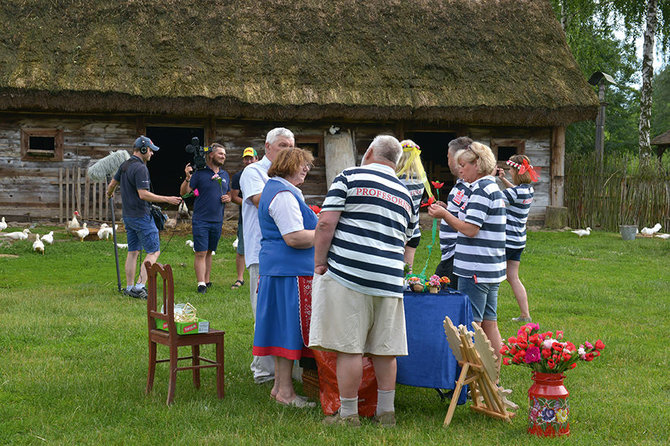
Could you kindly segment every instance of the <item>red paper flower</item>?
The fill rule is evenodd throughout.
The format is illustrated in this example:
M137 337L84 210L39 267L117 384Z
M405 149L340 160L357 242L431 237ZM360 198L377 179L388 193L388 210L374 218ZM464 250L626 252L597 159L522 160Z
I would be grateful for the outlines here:
M321 211L323 209L316 205L309 205L309 207L314 213L318 215Z
M420 207L426 207L431 205L435 202L435 198L433 197L429 197L428 199L421 203Z
M431 182L431 183L436 189L440 189L444 186L444 182L432 181Z

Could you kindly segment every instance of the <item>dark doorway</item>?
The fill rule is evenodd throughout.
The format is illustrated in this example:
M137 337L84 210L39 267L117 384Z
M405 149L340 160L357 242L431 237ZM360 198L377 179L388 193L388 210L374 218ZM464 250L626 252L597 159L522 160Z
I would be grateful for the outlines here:
M179 187L185 176L184 169L187 163L192 162L192 154L186 153L185 148L193 137L198 137L202 146L204 139L204 128L167 127L146 127L146 134L161 150L152 157L147 165L149 169L153 192L159 195L179 196Z
M417 131L413 132L405 132L405 138L413 140L421 149L421 157L427 176L430 181L437 181L444 182L448 185L452 185L456 182L449 169L447 162L447 157L448 143L458 136L453 132L438 132Z

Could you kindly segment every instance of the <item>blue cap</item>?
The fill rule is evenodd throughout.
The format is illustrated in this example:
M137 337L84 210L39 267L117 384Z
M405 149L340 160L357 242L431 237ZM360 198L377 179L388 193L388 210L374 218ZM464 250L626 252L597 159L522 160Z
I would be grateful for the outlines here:
M143 135L142 135L135 140L134 145L134 149L140 149L144 147L148 147L153 151L155 152L160 150L158 146L157 146L148 138Z

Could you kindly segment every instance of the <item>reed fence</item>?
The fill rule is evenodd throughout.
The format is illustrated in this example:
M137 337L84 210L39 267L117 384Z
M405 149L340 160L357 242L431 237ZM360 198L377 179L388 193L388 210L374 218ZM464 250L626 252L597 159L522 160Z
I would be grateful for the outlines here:
M594 155L571 154L566 157L565 188L565 200L568 211L568 224L572 227L584 228L588 226L615 232L619 230L619 225L635 225L641 228L645 226L650 227L657 223L662 225L661 232L670 232L670 170L667 166L663 167L654 161L648 164L640 164L637 158L630 155L611 155L605 158L601 168Z

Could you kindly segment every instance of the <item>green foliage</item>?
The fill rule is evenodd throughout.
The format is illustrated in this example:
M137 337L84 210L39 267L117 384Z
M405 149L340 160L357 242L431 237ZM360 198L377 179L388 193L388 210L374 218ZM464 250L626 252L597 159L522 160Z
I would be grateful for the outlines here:
M670 67L666 65L659 73L655 75L654 84L652 123L652 138L670 130Z
M174 267L177 300L191 302L215 327L226 330L226 398L217 400L213 371L202 371L202 389L194 390L188 371L179 373L174 406L165 407L168 374L165 364L158 364L153 394L144 396L147 363L146 304L116 293L116 276L111 242L77 242L61 232L43 256L31 252L29 242L0 243L0 316L3 322L0 334L0 374L0 444L260 444L440 444L488 444L517 445L521 443L564 444L562 440L534 440L526 434L530 377L526 368L502 368L501 384L513 390L510 399L521 406L511 424L492 419L459 406L448 429L442 426L447 407L432 389L398 386L396 400L398 427L384 430L365 421L359 430L324 427L320 409L302 410L277 406L268 396L271 386L254 384L249 369L253 322L249 305L248 284L235 291L228 289L235 278L232 238L222 239L214 259L213 289L205 295L197 295L192 265L193 253L179 236L164 244L160 260ZM563 330L569 339L603 339L607 346L604 355L595 363L569 371L565 383L570 393L570 444L664 444L670 436L670 388L666 380L670 362L662 341L670 330L668 298L670 242L658 239L623 241L617 233L595 232L581 240L569 232L530 232L519 275L528 290L532 317L544 330ZM519 311L508 283L501 284L497 314L502 337L514 336L519 325L510 321ZM423 266L431 233L425 230L414 264ZM439 259L439 252L432 251L428 271L433 271ZM159 347L161 358L167 352ZM204 356L214 352L203 349Z
M566 17L564 21L566 26L565 31L568 44L585 77L589 78L594 72L600 71L611 75L615 80L615 85L608 85L605 98L607 102L605 134L605 152L619 152L637 150L637 117L639 113L639 93L635 87L639 80L639 76L634 44L632 40L620 40L616 38L612 24L606 19L607 15L606 4L585 0L551 0L559 21L563 10ZM569 125L566 132L566 151L571 152L589 153L593 151L595 146L595 121L586 121Z

